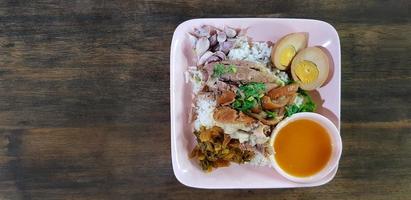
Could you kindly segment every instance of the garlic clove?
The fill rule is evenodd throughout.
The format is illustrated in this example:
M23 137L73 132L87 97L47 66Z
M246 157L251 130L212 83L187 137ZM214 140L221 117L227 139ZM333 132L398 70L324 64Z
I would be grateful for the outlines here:
M227 40L227 36L225 32L218 32L217 35L217 41L220 43L225 42Z
M204 53L199 59L197 65L201 65L205 64L208 59L215 54L210 51L208 51Z
M225 60L226 58L226 54L224 52L220 51L217 51L213 54L218 57L222 60Z
M207 37L202 37L200 38L199 38L196 44L196 46L195 50L198 57L200 57L208 50L210 46L210 42Z
M233 38L237 35L237 31L236 30L226 26L224 28L224 32L226 33L227 37L232 38Z
M213 35L208 38L210 42L210 46L212 47L216 45L217 43L217 37L215 33L214 35Z

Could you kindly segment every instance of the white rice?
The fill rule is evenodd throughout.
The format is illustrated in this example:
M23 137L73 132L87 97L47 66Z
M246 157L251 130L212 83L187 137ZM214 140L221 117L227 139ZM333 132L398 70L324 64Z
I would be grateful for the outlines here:
M196 118L194 122L194 127L196 131L200 130L200 127L203 126L207 128L212 128L215 124L215 122L213 116L214 109L216 108L216 101L210 96L206 94L202 94L197 96L196 100L196 104L194 109L196 112Z
M270 59L271 49L266 42L252 42L250 47L250 45L246 37L239 37L236 41L233 49L231 49L227 57L231 60L244 60L258 62L265 64L269 63Z
M233 49L231 49L228 55L229 60L245 60L250 54L250 47L246 37L239 37L236 41Z
M248 60L252 61L256 61L261 62L266 64L271 61L270 60L271 49L266 42L253 42L252 45L251 49L251 53L249 57L248 56Z
M287 84L290 80L290 79L287 73L283 71L276 69L273 70L273 71L276 76L281 80L283 84L281 85L285 85L286 82Z
M255 149L255 154L254 158L250 160L251 161L247 163L255 166L271 166L271 163L268 157L265 157L260 151L256 150Z

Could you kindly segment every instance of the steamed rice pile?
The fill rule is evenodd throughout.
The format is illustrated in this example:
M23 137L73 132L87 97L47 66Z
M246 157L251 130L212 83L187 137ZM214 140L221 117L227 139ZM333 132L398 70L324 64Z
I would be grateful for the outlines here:
M250 46L249 42L248 42L246 37L241 37L236 40L236 41L233 49L231 49L227 57L231 60L244 60L263 63L263 64L267 65L270 61L271 47L268 46L267 42L252 42Z

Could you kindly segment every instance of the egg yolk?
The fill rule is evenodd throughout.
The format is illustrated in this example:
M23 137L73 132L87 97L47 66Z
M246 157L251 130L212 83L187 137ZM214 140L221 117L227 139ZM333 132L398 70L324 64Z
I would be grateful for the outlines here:
M315 63L312 62L307 60L306 60L299 62L296 67L294 72L302 83L307 84L308 84L314 81L318 78L319 74L319 71Z
M281 54L280 55L280 63L281 65L287 67L285 66L289 66L290 63L294 56L295 56L296 52L295 48L292 46L290 45L288 46L282 50Z

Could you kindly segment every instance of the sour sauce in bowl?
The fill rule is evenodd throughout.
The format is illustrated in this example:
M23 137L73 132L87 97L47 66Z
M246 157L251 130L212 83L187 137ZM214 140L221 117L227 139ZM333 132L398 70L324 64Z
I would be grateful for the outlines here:
M303 177L310 176L315 174L325 167L331 156L332 149L331 146L331 140L328 134L324 128L316 122L306 119L301 119L290 123L279 131L274 143L275 158L279 166L288 173L294 176Z
M272 165L280 175L292 181L304 183L314 182L320 180L330 173L338 164L341 155L342 149L341 137L338 130L330 120L319 114L306 112L307 113L297 113L279 123L274 130L270 140L270 148L272 152L270 158Z

